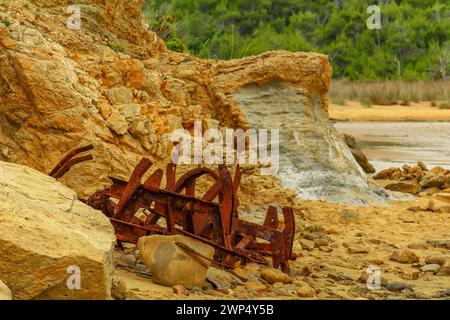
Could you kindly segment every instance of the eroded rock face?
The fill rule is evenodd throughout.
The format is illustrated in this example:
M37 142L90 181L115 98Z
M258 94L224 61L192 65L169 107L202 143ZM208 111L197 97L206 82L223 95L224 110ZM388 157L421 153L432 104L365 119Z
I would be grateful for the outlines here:
M329 200L359 203L381 198L368 185L363 172L358 168L342 138L335 132L327 118L328 101L327 94L331 80L332 70L325 55L309 53L278 51L238 60L224 61L201 60L189 55L169 52L155 34L147 30L140 12L143 0L81 1L81 30L73 30L66 27L68 16L67 9L71 2L67 0L41 0L35 1L15 0L0 3L0 19L9 22L0 24L0 160L23 164L47 173L64 153L80 145L93 144L95 161L78 166L63 178L63 182L85 198L109 183L108 176L128 177L134 167L143 156L149 157L161 169L169 162L172 148L171 134L177 129L192 130L194 120L201 120L204 127L241 128L281 126L283 147L281 179L254 175L242 178L241 201L243 208L263 210L275 199L284 205L293 205L297 196L309 199L324 198ZM266 111L280 119L277 123L264 118L260 106L262 101L271 105ZM261 192L269 186L272 191L256 202L251 192Z
M280 171L278 176L283 187L296 191L300 198L307 199L324 199L335 202L358 203L365 203L378 200L383 200L386 195L368 182L366 175L362 169L357 163L342 137L335 129L329 120L318 97L310 97L308 91L296 88L285 82L274 81L263 86L250 85L237 91L234 96L252 127L262 129L280 129Z
M12 291L15 299L110 299L112 264L111 260L115 237L113 229L107 218L102 213L91 208L78 201L74 192L51 178L32 169L14 164L0 162L0 277ZM69 276L75 275L79 270L81 289L68 289L77 287L76 279Z

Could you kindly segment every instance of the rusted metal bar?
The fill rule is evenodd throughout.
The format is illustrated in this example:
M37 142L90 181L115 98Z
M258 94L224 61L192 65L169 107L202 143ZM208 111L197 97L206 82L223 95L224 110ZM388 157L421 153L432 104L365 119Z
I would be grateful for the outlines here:
M49 175L57 179L61 178L65 174L75 165L79 163L88 161L93 160L92 155L83 156L78 158L73 158L81 153L89 151L94 149L93 145L88 145L86 146L80 147L71 151L64 156L58 163L50 172Z

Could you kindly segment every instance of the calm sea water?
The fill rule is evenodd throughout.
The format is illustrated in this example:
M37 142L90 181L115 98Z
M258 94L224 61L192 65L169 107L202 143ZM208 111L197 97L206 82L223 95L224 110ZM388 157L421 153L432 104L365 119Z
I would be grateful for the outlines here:
M339 132L349 134L355 137L363 151L378 171L393 166L400 167L404 164L414 164L418 161L423 161L428 167L441 166L450 170L450 122L338 122L334 125Z

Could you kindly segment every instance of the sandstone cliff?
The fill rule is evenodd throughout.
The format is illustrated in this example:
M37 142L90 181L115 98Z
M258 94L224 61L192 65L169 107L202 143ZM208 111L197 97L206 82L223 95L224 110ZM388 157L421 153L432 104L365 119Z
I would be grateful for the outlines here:
M269 52L260 56L230 61L204 61L188 55L170 52L156 35L146 29L140 10L142 0L80 1L81 30L68 29L66 23L71 14L66 11L72 1L60 0L14 1L0 2L0 160L23 164L44 172L48 171L66 151L83 144L93 143L95 161L76 168L62 180L83 198L108 183L108 175L127 176L142 156L149 156L161 168L168 162L172 145L169 135L177 128L192 129L194 120L202 120L204 127L259 128L281 127L281 170L279 178L245 175L241 191L243 208L262 205L274 200L289 205L299 197L312 199L323 198L335 201L364 202L385 197L376 194L344 143L327 118L328 101L327 97L332 71L326 56L312 53ZM262 201L253 197L255 192L261 195Z

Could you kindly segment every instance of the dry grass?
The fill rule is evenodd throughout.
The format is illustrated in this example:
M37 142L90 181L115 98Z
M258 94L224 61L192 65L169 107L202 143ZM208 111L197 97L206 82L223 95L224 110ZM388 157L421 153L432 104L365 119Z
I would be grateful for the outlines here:
M450 80L430 81L418 81L410 82L397 80L387 81L361 82L352 82L344 79L342 80L333 80L330 92L331 101L336 104L343 105L348 101L358 101L366 107L370 107L373 105L394 105L398 104L407 106L412 102L419 102L423 101L432 102L433 105L442 108L447 108L450 104Z

